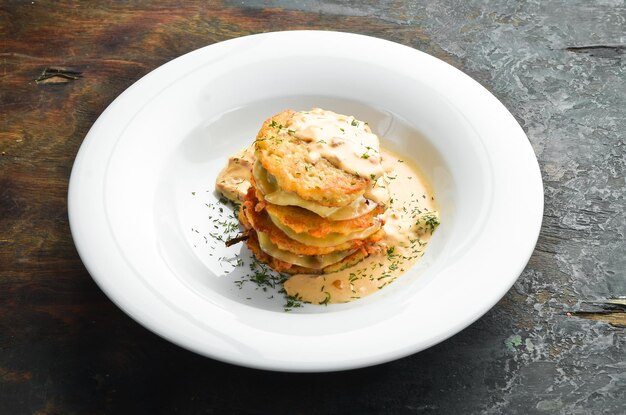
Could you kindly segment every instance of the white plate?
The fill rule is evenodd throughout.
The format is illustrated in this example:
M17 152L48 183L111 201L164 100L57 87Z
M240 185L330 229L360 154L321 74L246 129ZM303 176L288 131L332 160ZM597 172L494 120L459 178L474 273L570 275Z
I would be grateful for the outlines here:
M81 147L72 171L69 193L69 213L72 233L82 260L95 281L116 304L137 321L166 339L203 355L244 366L284 371L329 371L373 365L415 353L448 338L479 318L505 294L525 267L536 242L542 218L543 196L539 167L524 132L501 103L475 81L444 62L408 47L375 38L343 33L300 31L263 34L230 40L191 52L151 72L119 96L96 121ZM415 161L432 184L441 208L441 223L423 259L402 278L370 297L349 304L305 307L285 313L282 299L245 282L240 290L235 282L246 268L230 266L217 257L247 254L241 245L226 251L209 236L213 226L208 212L216 210L217 197L212 191L216 175L230 154L251 142L264 119L287 108L306 109L316 105L367 120L385 144Z

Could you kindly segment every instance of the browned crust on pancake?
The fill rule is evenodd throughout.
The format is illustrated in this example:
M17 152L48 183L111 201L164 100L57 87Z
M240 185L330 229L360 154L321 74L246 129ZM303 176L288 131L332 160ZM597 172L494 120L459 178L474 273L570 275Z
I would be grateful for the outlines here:
M353 219L338 221L331 221L303 208L294 206L280 206L267 203L264 208L282 224L288 227L297 233L301 233L305 232L314 237L321 238L330 234L335 233L345 235L364 230L371 227L377 222L376 217L385 210L382 206L378 206L370 212Z
M334 207L345 206L363 194L370 183L370 179L357 176L339 169L323 158L314 163L307 162L306 158L308 154L307 144L289 133L290 122L296 112L292 110L288 110L267 119L258 133L256 141L256 156L263 166L276 180L279 187L284 190L296 193L302 198L325 206Z
M247 246L258 260L268 265L276 271L293 274L300 273L310 273L315 274L322 273L322 269L315 270L303 267L280 260L265 253L260 247L257 234L254 230L251 230L248 238L246 241Z
M276 271L291 274L326 274L339 271L355 265L360 262L368 256L380 252L381 247L372 244L361 247L356 251L339 262L328 266L322 269L316 269L308 268L292 264L278 259L269 255L261 250L256 232L252 229L246 242L248 247L258 260L268 265Z
M272 242L279 248L300 255L321 255L339 251L350 251L355 249L381 240L384 236L384 231L382 228L367 238L360 240L359 239L351 240L341 244L329 247L316 247L303 244L290 238L275 225L274 225L262 206L265 202L259 203L256 197L254 188L250 188L241 208L246 220L250 227L267 234Z

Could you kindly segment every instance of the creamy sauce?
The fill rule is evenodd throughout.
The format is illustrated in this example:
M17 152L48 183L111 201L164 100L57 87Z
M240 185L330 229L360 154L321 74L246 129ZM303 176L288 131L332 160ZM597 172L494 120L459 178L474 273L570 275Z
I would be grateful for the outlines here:
M351 116L347 116L324 110L315 108L310 111L299 112L294 115L288 127L294 136L308 143L309 150L307 160L312 163L324 158L337 167L345 171L374 181L384 174L381 157L378 137L372 133L369 127L365 122L357 120ZM369 193L367 197L379 203L385 203L377 198L379 193Z
M224 195L228 199L235 202L242 202L248 190L251 185L252 169L254 162L254 146L251 145L230 157L227 165L219 174L216 180L216 189Z
M387 205L391 198L390 194L385 177L381 176L368 188L364 194L364 197L370 200L376 201L378 204Z
M346 302L366 296L377 291L397 278L412 266L423 254L432 233L438 224L437 206L431 189L427 182L410 163L402 160L392 153L383 151L383 165L388 173L385 178L390 195L389 207L382 216L385 222L384 228L386 236L380 243L382 254L371 255L359 264L339 272L322 275L312 275L300 274L291 277L283 284L287 294L313 304Z

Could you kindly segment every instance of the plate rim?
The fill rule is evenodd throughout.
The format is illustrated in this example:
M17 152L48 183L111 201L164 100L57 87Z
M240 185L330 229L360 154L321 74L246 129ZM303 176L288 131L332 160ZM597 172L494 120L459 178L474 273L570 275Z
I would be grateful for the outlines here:
M71 233L81 260L96 283L115 304L132 318L158 335L182 347L211 358L239 365L263 369L288 371L311 372L345 370L382 363L409 355L428 348L456 334L474 322L495 305L517 280L524 269L533 252L541 228L543 209L543 186L538 162L526 135L511 114L496 97L470 77L461 71L442 61L416 49L390 41L368 36L343 32L305 30L295 31L273 32L236 38L203 47L181 56L158 67L134 83L117 97L98 118L87 134L79 150L72 168L68 190L68 211ZM85 162L86 149L93 144L106 117L118 109L121 103L150 79L168 68L173 69L186 57L196 54L209 53L211 49L222 48L241 42L246 42L253 38L268 38L295 35L301 36L342 37L353 37L365 42L383 42L404 48L406 53L422 54L446 65L471 82L477 85L497 102L509 117L508 123L514 123L511 128L517 128L524 138L533 156L529 161L535 177L539 179L538 183L534 183L537 198L535 209L535 229L528 241L529 251L524 255L521 268L515 272L515 276L509 279L510 284L498 294L498 298L492 303L488 300L476 314L461 321L444 335L431 339L418 348L411 344L400 351L396 350L387 354L382 354L373 358L347 362L343 365L334 363L326 365L315 363L314 368L309 364L299 364L287 361L284 365L258 360L244 360L216 354L176 337L161 326L152 321L117 295L106 283L106 276L102 276L90 257L79 228L83 225L78 219L80 210L79 193L81 182L80 171Z

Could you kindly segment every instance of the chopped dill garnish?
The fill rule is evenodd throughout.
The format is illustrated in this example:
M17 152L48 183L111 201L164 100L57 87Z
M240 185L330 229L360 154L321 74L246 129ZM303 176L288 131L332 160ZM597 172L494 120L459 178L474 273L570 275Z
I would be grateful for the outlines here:
M331 298L331 296L329 292L324 292L325 296L326 295L325 299L318 303L320 305L328 305Z
M303 302L301 297L300 297L298 293L296 293L296 294L292 296L286 295L286 302L284 305L284 311L288 312L292 310L294 308L299 308L303 306Z
M429 230L431 234L433 233L435 229L439 226L440 222L436 214L432 213L427 213L429 214L425 214L422 218L424 221L425 226L427 230Z

